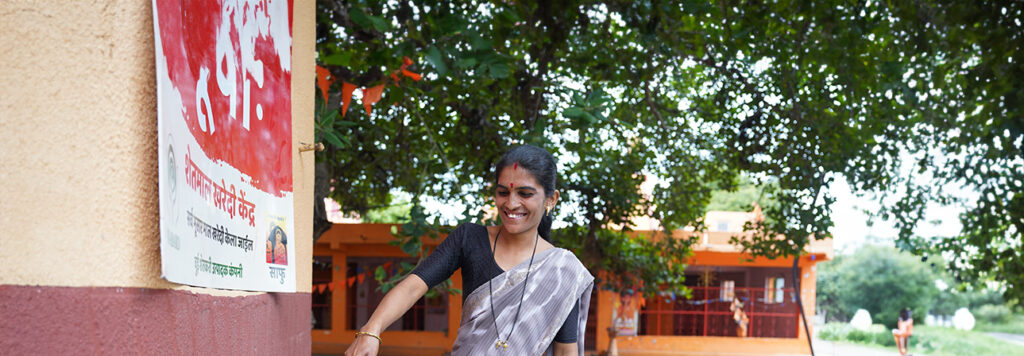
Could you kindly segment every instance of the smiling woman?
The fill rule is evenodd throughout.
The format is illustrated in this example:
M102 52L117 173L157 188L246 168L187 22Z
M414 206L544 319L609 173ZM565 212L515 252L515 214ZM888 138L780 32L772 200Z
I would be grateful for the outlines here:
M466 293L459 330L452 351L452 355L508 354L535 354L575 355L582 354L590 297L594 279L572 252L554 246L550 243L551 223L550 211L557 202L559 194L555 187L556 167L552 155L541 148L525 145L512 149L501 158L495 168L495 202L502 224L498 226L460 225L404 280L385 296L348 350L345 355L376 355L382 342L379 333L403 314L430 288L444 281L460 268Z

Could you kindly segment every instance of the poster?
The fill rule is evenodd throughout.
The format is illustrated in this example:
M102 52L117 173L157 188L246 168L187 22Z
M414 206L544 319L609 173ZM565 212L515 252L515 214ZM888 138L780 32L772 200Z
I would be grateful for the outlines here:
M612 328L614 328L617 336L636 336L638 328L638 316L640 297L633 294L617 294L615 299L614 306L612 310Z
M159 164L161 255L163 277L172 282L197 286L245 290L295 292L291 107L291 42L292 4L290 0L257 1L235 0L199 1L175 0L153 0L156 56Z

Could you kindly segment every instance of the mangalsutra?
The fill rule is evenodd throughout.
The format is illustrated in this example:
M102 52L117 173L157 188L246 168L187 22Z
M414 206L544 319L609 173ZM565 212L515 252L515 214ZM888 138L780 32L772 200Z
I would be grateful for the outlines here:
M520 300L511 329L504 339L501 338L501 334L496 322L496 315L494 311L493 298L493 289L491 280L488 280L491 312L492 318L498 338L495 348L504 350L509 347L508 341L513 332L515 327L517 324L524 298L532 264L536 252L537 244L539 240L539 234L535 239L535 243L528 266L526 276L523 285L523 289ZM499 229L495 237L494 244L492 251L492 261L494 258L498 239L500 236L501 229Z

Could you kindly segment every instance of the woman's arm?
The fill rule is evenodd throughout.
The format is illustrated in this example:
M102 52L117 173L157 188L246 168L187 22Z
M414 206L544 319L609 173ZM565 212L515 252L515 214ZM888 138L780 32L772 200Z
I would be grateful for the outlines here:
M391 290L384 297L373 313L368 321L360 330L378 335L410 309L413 304L427 292L428 286L417 274L410 274ZM362 335L358 335L345 353L346 356L376 356L380 346L378 340L372 337Z
M554 342L554 356L578 356L578 348L577 343L566 343Z

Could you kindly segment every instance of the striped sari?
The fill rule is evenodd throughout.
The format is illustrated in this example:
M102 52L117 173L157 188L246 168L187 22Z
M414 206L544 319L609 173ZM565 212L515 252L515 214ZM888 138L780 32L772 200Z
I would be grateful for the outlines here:
M509 349L501 349L495 346L499 339L491 313L491 294L488 286L481 286L467 296L464 302L459 331L452 350L452 356L471 355L532 355L551 354L554 338L575 305L579 302L578 335L577 344L579 355L583 355L584 341L589 304L594 278L571 251L559 248L553 248L536 253L527 285L523 287L529 263L525 261L492 279L493 291L493 310L497 315L496 322L501 331L501 340L507 341ZM508 334L516 317L516 310L525 287L526 291L522 298L522 308L512 336Z

